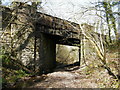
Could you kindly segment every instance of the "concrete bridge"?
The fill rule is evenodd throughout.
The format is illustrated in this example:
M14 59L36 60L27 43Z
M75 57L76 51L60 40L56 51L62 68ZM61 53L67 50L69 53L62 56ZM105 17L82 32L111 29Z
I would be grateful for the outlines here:
M16 32L19 26L20 28L22 24L24 26L30 25L28 26L32 27L33 32L32 32L34 39L34 57L34 61L38 60L38 63L35 65L39 64L40 72L49 72L55 68L56 60L56 44L68 45L73 46L78 46L76 45L80 44L80 30L79 25L73 22L72 22L55 17L39 12L35 12L35 10L32 6L24 4L17 3L16 7L15 7L12 9L8 8L4 8L2 16L3 16L3 20L5 23L3 22L3 29L9 25L9 21L11 25L14 25L18 27L16 28L15 26L14 31ZM21 44L23 45L18 45L19 46L19 50L22 50L27 48L24 43L28 41L30 39L25 39L27 40L21 43ZM15 19L10 22L12 16L16 17L15 18ZM79 48L79 64L80 62L80 46ZM36 52L38 52L39 55L38 56ZM27 36L28 37L31 35ZM11 26L10 27L11 29ZM17 50L16 51L17 53Z

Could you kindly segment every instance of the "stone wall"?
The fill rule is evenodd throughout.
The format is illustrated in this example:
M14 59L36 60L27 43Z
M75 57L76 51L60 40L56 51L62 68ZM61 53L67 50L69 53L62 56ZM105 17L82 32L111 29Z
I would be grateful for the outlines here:
M21 63L22 63L30 69L32 70L36 70L36 72L40 73L44 73L52 71L52 70L55 66L55 58L56 52L55 54L56 45L54 41L47 35L45 35L39 32L39 33L37 32L35 23L34 18L35 14L33 11L34 8L28 6L24 6L20 7L16 6L11 10L7 8L4 9L2 14L3 20L2 25L3 23L2 32L4 32L0 34L2 34L2 40L0 41L4 47L5 51L10 54L11 58L15 59L16 60ZM11 14L8 16L6 15Z
M10 10L9 8L3 7L2 8L2 29L0 33L1 34L1 38L0 41L2 49L4 49L5 53L9 53L12 59L13 58L17 60L27 66L27 65L31 67L30 62L33 62L34 58L34 32L32 26L31 28L29 24L27 24L27 20L25 15L21 14L23 9L24 12L25 8L20 9L18 8L14 8ZM21 12L18 11L22 10L21 11ZM20 17L22 16L23 18ZM17 14L18 13L20 14Z

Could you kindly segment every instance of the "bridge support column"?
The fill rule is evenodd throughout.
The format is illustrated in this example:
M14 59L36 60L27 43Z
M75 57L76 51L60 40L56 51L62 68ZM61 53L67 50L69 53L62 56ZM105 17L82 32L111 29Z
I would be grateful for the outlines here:
M41 33L39 41L40 41L39 52L38 50L39 54L39 61L40 65L39 68L41 73L46 73L50 72L55 68L56 58L56 45L55 41L51 38L51 36L44 34Z

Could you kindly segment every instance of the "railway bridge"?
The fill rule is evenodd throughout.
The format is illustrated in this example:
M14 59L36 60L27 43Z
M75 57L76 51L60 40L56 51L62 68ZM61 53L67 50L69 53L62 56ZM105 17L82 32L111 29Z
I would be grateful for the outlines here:
M32 6L25 4L21 3L17 3L15 7L11 9L12 8L4 8L2 6L2 15L3 23L2 27L4 32L6 31L4 30L9 24L11 35L18 37L16 38L18 39L13 38L12 41L14 41L15 45L12 44L15 49L15 53L17 52L16 56L21 60L23 59L23 61L29 59L25 57L31 56L32 61L36 62L37 60L36 66L37 64L39 69L40 67L41 72L49 72L54 69L56 61L56 44L60 44L65 45L75 46L79 45L80 43L80 29L78 24L73 22L72 22L49 15L39 12L36 11ZM78 46L79 48L79 64L80 62L80 47ZM34 54L30 54L30 53L28 55L24 54L22 54L25 53L31 52ZM29 47L33 45L35 47L31 48ZM32 40L29 39L32 37ZM25 27L29 27L29 29L27 28ZM20 38L22 38L21 40L20 42ZM4 39L3 43L5 41ZM20 29L23 28L25 29ZM8 31L10 30L5 30ZM25 32L26 31L28 32ZM32 44L29 44L30 43Z

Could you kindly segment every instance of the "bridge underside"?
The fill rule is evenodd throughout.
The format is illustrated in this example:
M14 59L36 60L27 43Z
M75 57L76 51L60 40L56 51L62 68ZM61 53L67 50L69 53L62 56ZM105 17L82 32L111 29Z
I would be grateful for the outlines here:
M39 49L40 51L38 52L42 52L40 54L40 62L42 63L40 67L41 69L42 67L42 73L47 73L52 71L56 66L56 44L68 45L73 46L78 46L76 45L80 44L80 39L73 38L67 37L63 37L62 35L58 35L53 33L52 34L43 32L41 32L42 30L40 28L39 26L39 28L36 33L37 33L36 35L37 39L40 39L39 42L40 40L39 44L40 42L39 46L40 44L40 49ZM79 48L79 65L80 63L80 46Z
M78 46L76 45L80 44L80 38L79 40L77 36L75 37L76 36L72 34L71 36L68 32L66 35L66 32L57 32L57 30L46 28L42 28L41 30L41 27L37 27L36 33L38 34L36 34L38 38L39 36L38 32L39 33L46 35L51 39L57 44L67 45L74 46ZM51 32L48 31L53 31ZM42 25L42 27L43 27L43 26ZM43 30L44 30L44 31L43 32ZM59 31L60 31L60 30L59 29ZM73 39L73 37L74 37L74 38ZM76 37L77 37L77 38L76 39Z

